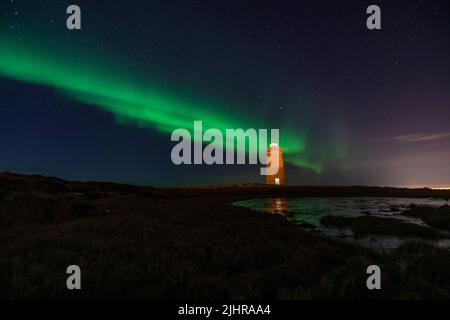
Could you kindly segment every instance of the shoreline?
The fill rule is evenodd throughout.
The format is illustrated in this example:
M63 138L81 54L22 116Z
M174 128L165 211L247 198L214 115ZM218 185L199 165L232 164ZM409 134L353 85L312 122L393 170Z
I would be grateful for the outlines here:
M68 182L60 179L0 174L0 297L11 299L174 299L205 300L238 299L400 299L418 298L429 299L450 297L450 279L447 271L450 267L450 252L421 243L409 243L390 253L382 253L306 231L300 226L277 215L257 214L251 209L232 206L232 201L255 197L274 197L287 190L290 195L333 194L391 194L394 189L346 187L340 190L335 187L276 187L246 186L202 190L186 189L165 189L105 183ZM82 290L77 293L66 289L66 268L70 265L79 265L82 273ZM382 271L383 290L369 291L366 286L368 265L379 265ZM445 195L442 191L400 189L399 195Z

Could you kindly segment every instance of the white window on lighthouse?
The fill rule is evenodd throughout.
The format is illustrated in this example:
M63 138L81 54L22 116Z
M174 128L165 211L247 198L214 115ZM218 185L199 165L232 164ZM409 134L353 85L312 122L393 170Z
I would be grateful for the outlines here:
M280 185L280 179L279 178L275 178L275 185Z

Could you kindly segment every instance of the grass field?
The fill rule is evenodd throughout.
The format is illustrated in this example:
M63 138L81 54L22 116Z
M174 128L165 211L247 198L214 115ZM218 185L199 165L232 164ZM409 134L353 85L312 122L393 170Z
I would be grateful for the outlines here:
M67 182L59 179L0 173L0 297L9 299L40 298L72 299L109 298L193 299L449 299L450 292L450 251L423 244L411 243L389 253L378 253L365 248L307 232L300 226L290 222L280 216L257 213L249 209L232 206L232 202L241 199L279 195L292 196L421 196L448 197L448 191L415 190L383 188L345 187L293 187L275 188L254 185L240 186L160 189L104 183ZM66 287L66 267L74 264L80 266L82 271L82 291L69 291ZM366 288L366 268L372 264L380 265L382 272L382 290L370 291ZM420 208L415 208L411 214L420 214Z

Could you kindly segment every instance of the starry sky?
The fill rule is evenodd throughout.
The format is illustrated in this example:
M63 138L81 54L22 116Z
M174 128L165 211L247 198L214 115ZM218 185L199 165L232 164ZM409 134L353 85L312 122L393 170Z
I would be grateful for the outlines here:
M99 0L95 1L1 0L0 5L0 171L47 175L76 180L97 180L149 185L173 185L260 182L259 165L197 166L176 166L171 161L171 132L176 128L192 128L193 120L202 120L207 128L279 128L286 166L288 184L416 186L450 186L450 3L444 0L374 1L355 0L275 1L175 1ZM80 5L82 15L82 30L71 31L66 28L66 8L72 4ZM366 8L372 4L380 5L382 13L382 30L368 30Z

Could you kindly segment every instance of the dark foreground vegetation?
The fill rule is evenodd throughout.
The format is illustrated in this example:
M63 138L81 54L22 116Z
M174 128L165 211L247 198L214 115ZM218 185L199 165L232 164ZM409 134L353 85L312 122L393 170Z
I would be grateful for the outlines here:
M402 196L449 196L445 193L428 190L401 190L381 188L310 188L306 187L274 188L258 186L170 189L158 189L102 183L66 182L58 179L0 174L0 298L46 298L69 299L112 298L189 299L311 299L319 298L386 299L450 298L450 252L423 244L412 243L388 253L379 253L354 245L310 233L280 216L260 214L244 208L230 206L231 202L245 198L279 195L308 196L331 196L383 195ZM74 264L80 266L82 271L82 290L75 292L66 290L66 267ZM366 268L373 264L380 265L382 272L382 290L370 291L366 288Z
M446 205L438 208L424 206L420 206L412 205L409 210L403 214L412 216L416 217L420 217L424 221L430 226L434 228L442 229L443 230L450 231L450 206Z

